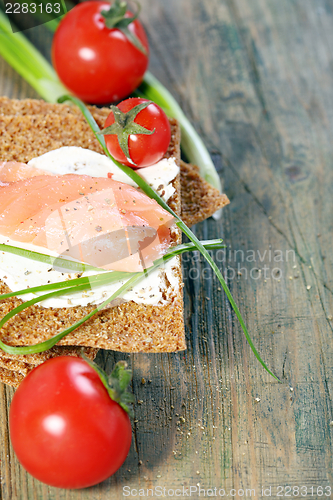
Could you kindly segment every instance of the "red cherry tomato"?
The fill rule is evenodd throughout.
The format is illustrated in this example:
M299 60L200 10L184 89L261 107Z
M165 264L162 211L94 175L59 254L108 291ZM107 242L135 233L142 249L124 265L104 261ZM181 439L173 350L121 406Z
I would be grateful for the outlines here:
M102 1L87 1L76 6L66 14L60 23L53 39L52 52L53 63L60 79L66 87L85 102L100 104L104 104L120 100L129 95L141 82L148 65L148 42L145 32L140 22L136 20L130 24L128 28L141 42L146 49L147 55L142 52L117 28L110 29L105 26L105 21L100 11L110 9L110 3ZM133 16L129 12L125 16Z
M171 138L171 133L170 124L168 118L162 109L156 103L151 103L149 106L139 112L134 121L136 123L151 131L155 129L154 133L150 135L139 134L135 135L129 135L128 140L128 147L130 158L135 165L127 159L119 144L117 135L105 135L106 146L110 153L115 159L124 164L133 168L142 168L153 164L159 161L164 155L168 149ZM141 103L148 102L146 99L138 98L130 98L116 105L120 110L125 113ZM105 128L111 126L115 121L112 111L107 118L105 124Z
M63 356L49 360L36 368L24 379L13 397L9 415L10 435L14 450L20 462L32 476L49 485L64 488L83 488L99 483L115 472L123 463L128 453L131 442L131 424L128 415L116 402L111 399L97 372L82 359Z

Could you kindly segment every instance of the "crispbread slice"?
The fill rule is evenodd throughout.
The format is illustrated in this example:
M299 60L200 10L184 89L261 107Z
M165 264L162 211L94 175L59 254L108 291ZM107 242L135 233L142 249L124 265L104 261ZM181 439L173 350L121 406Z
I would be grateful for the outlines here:
M9 354L5 352L0 349L0 359L6 359L14 361L26 363L30 365L37 366L45 361L54 357L63 356L70 356L79 357L83 354L90 359L94 360L99 350L95 348L85 347L85 348L74 346L70 346L64 347L56 345L52 348L46 351L39 353L33 354L19 355Z
M185 349L182 290L182 281L180 259L176 257L174 267L180 289L170 289L167 306L158 306L139 305L131 301L102 311L61 341L61 345L79 345L125 351L166 352ZM89 127L81 115L64 112L61 105L54 105L50 108L41 103L46 114L0 114L0 128L2 132L0 143L0 159L5 160L29 161L31 158L62 146L79 146L102 152L100 147ZM2 341L11 345L31 345L51 337L95 309L95 306L51 309L34 306L14 317L2 328ZM180 132L176 120L170 120L172 137L167 156L174 156L179 165L180 157ZM175 212L180 213L180 175L172 182L176 191L168 203ZM1 317L21 302L17 297L0 302ZM175 228L172 235L173 244L181 242L181 232ZM103 126L101 115L106 114L105 110L96 110L94 113L97 121ZM9 289L3 284L1 288L2 293ZM59 113L54 112L59 108Z
M0 350L0 381L6 384L14 387L18 387L24 378L32 369L41 364L48 359L59 356L68 356L81 357L83 353L88 359L93 361L98 353L99 349L73 346L67 347L55 346L55 347L47 351L41 353L28 355L10 355Z
M98 349L92 348L83 348L73 346L69 347L64 347L56 346L51 349L42 353L26 355L10 355L0 350L0 381L10 386L17 387L22 381L25 376L35 367L41 364L45 361L54 357L61 356L68 356L81 357L83 353L88 359L93 361L98 353Z

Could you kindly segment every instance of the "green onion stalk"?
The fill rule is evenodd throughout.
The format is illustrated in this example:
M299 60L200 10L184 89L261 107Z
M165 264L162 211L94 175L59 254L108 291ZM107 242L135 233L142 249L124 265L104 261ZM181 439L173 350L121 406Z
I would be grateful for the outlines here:
M6 15L0 9L0 54L39 94L42 98L49 102L57 102L58 97L68 92L60 81L56 73L50 64L28 40L22 33L13 33ZM134 94L153 101L164 109L167 115L178 120L181 128L181 147L189 162L198 166L202 177L221 192L222 188L220 179L207 149L202 140L190 122L173 96L153 74L147 71L141 85ZM61 18L57 18L45 24L51 31L55 31ZM220 218L221 211L217 211L215 218Z
M70 95L66 95L66 90L60 82L52 67L26 38L20 33L12 33L6 16L0 10L0 53L35 89L48 102L62 102L69 101L79 107L107 156L145 192L150 197L158 202L161 206L175 217L176 224L188 238L209 264L219 280L239 321L245 336L255 356L268 373L278 380L276 376L272 373L261 358L251 339L242 316L220 271L203 244L185 224L177 214L173 212L160 196L132 169L116 161L110 154L106 147L104 138L96 122L90 112L82 101ZM201 140L169 92L148 71L140 90L145 96L159 104L166 110L169 116L175 116L180 122L183 133L183 145L190 161L198 164L204 177L212 184L220 189L219 179L208 153ZM7 346L0 341L0 348L7 352L20 354L25 353L40 352L53 346L63 337L77 328L88 319L109 304L114 298L119 296L143 278L147 273L137 273L127 281L110 297L87 316L51 339L35 346L19 347ZM89 285L84 282L74 283L72 288L54 290L40 298L33 299L18 307L23 309L39 301L54 296L53 294L69 293L74 288L78 290ZM0 320L0 328L15 314L20 311L16 308ZM101 274L96 281L107 279Z
M53 68L48 62L27 38L21 32L13 33L7 16L0 10L0 55L29 83L43 99L49 102L56 102L59 97L68 91L62 84Z

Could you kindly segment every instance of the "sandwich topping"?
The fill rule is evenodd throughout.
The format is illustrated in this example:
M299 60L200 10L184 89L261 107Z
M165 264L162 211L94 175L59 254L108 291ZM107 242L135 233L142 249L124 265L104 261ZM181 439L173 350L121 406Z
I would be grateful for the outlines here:
M129 178L123 174L113 162L103 155L76 147L65 147L45 154L29 162L28 166L12 162L8 164L0 163L0 243L35 251L57 258L73 259L94 266L95 270L80 272L80 277L111 271L139 272L152 265L153 261L163 255L171 243L170 230L173 231L173 217L154 201L129 184ZM33 261L22 256L0 252L0 278L13 292L26 288L73 279L78 275L59 267L46 263ZM155 305L164 303L179 284L175 267L177 256L149 275L143 283L125 293L122 300L132 300L136 302ZM100 303L127 280L94 287L89 291L75 293L46 300L40 303L44 307L69 307ZM174 192L172 181L180 170L173 159L164 160L142 170L142 175L167 201ZM26 294L23 300L30 300L36 295Z

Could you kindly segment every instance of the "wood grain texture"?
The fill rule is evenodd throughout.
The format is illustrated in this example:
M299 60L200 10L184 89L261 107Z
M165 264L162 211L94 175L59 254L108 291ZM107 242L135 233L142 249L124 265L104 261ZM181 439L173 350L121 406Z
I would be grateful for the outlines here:
M332 379L333 355L332 249L333 211L333 7L328 0L214 0L205 2L198 0L143 0L142 18L148 31L151 47L151 71L172 91L210 148L231 202L219 222L209 220L197 226L196 233L200 238L223 237L228 248L216 256L245 319L255 343L266 362L281 379L281 384L274 382L254 358L216 280L204 262L193 254L184 258L185 292L185 317L188 350L184 353L159 355L123 355L103 352L99 356L100 363L108 369L119 359L128 359L134 373L133 388L137 401L133 426L133 443L127 462L114 476L102 484L84 491L65 491L47 487L29 477L17 463L8 440L7 413L13 390L1 386L1 490L3 499L121 499L125 484L137 490L160 486L172 489L199 485L203 488L255 489L256 497L261 497L261 488L273 487L271 498L277 498L277 486L308 487L302 498L319 498L317 487L333 486L332 440L333 436ZM0 59L0 93L13 97L34 97L34 92ZM46 53L51 38L42 29L34 32L35 41ZM243 498L241 491L233 498Z

